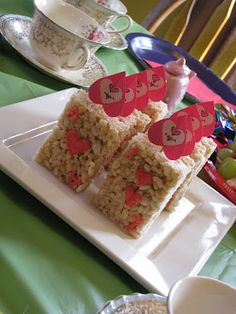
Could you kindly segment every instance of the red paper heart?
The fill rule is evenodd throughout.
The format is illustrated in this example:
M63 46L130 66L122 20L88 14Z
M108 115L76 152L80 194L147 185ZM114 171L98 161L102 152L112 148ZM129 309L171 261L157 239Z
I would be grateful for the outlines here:
M147 74L147 78L149 91L148 90L149 96L149 98L154 101L159 101L163 99L166 93L166 84L165 71L164 66L160 66L152 68L146 70Z
M126 86L125 101L124 105L120 114L121 116L125 117L131 114L135 108L136 106L136 92L137 78L137 74L132 74L134 75L127 76L126 79Z
M174 113L173 116L181 117L182 116L187 116L191 118L192 125L191 129L194 136L194 141L197 142L201 140L202 136L202 127L199 114L197 109L196 105L192 105L188 107Z
M147 77L147 73L148 72L144 71L137 74L137 80L136 95L137 99L136 100L136 107L138 110L142 110L147 106L149 98L148 84Z
M142 199L142 196L131 187L129 185L127 188L126 186L124 190L125 198L125 204L131 207L136 205L140 203Z
M104 77L96 81L91 85L89 89L88 94L90 98L94 103L103 105L104 110L108 116L115 117L119 116L121 112L124 105L125 99L125 94L126 86L125 88L126 83L125 72L121 72L116 74Z
M87 152L90 148L90 144L88 140L79 138L78 135L77 131L71 130L66 132L66 143L68 150L71 155L75 155Z
M152 125L148 131L148 136L150 141L155 144L163 146L164 152L168 159L174 160L184 155L186 140L186 130L187 120L191 120L186 116L180 117L176 117L172 116L168 119L165 119L157 122Z
M139 168L136 171L136 184L139 186L147 185L151 185L153 182L153 174L144 170L145 169Z
M215 117L214 103L213 101L209 101L209 102L200 103L196 104L196 107L199 114L202 127L202 135L205 136L210 136L213 132L216 124Z

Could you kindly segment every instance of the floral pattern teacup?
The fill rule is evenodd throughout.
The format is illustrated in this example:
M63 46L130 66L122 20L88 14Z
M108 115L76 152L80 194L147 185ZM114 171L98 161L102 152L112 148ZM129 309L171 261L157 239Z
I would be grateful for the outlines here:
M119 0L64 0L68 3L78 8L93 18L101 25L106 29L108 33L118 33L123 32L127 30L131 27L132 21L129 15L126 14L127 10L123 3ZM126 19L127 23L122 29L117 29L115 30L111 28L111 23L117 19L121 19L119 18Z
M56 71L63 69L77 70L83 67L90 57L91 50L98 47L109 44L110 40L110 36L102 26L98 24L95 20L80 10L61 0L34 0L35 8L30 33L30 40L32 47L36 53L40 62L47 67Z

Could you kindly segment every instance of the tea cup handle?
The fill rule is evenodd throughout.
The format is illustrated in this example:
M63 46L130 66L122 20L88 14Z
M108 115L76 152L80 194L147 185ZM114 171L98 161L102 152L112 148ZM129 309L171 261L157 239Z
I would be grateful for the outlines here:
M63 64L62 68L64 69L71 70L77 70L82 68L90 57L90 51L86 45L84 43L84 45L78 49L83 49L83 54L78 57L79 56L75 53L73 60L74 59L75 61L73 65L73 63L69 63Z
M109 33L118 33L123 32L127 30L131 27L132 23L132 20L130 16L126 15L121 15L117 16L116 20L121 18L125 18L127 20L128 24L122 29L115 30L117 29L111 30L110 29L106 31Z

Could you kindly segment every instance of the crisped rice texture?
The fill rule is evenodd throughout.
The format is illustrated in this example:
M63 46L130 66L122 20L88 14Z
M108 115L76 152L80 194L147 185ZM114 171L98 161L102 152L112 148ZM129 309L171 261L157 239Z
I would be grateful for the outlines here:
M203 137L197 144L196 142L195 148L191 155L190 156L194 163L193 169L192 170L186 177L186 178L179 188L176 191L173 195L171 199L168 203L165 209L169 211L172 211L175 207L176 205L179 201L184 195L189 186L192 181L197 175L209 158L214 151L216 147L216 145L212 139L211 138Z
M149 117L138 111L126 118L115 117L111 118L105 114L101 105L94 104L88 97L87 93L83 90L79 90L71 97L58 121L58 125L44 142L41 146L35 157L36 161L45 167L61 180L67 183L78 193L88 186L94 176L96 176L110 160L123 142L139 131L143 131L150 121ZM82 152L79 150L76 154L77 146L85 145L81 142L85 141L88 149ZM72 147L73 151L69 148Z
M142 110L143 113L147 115L151 118L151 122L149 126L155 122L156 121L158 121L164 119L168 112L168 108L167 104L162 101L155 102L151 100L149 100L147 105L144 110Z
M149 141L147 135L139 133L131 139L127 147L117 159L113 163L104 183L96 196L95 201L96 206L106 215L134 237L139 237L164 208L176 190L184 180L186 176L190 171L192 166L191 159L188 157L190 165L180 160L169 160L160 149Z

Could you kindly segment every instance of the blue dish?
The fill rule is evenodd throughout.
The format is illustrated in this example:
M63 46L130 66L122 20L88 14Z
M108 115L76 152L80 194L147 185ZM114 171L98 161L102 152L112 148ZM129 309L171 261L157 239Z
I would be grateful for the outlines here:
M190 55L183 49L174 45L171 43L159 38L149 35L141 33L129 33L126 37L128 44L128 48L130 52L139 62L144 68L149 68L148 64L142 59L146 59L158 62L164 64L170 60L174 60L182 56L186 59L186 63L192 70L196 72L198 76L209 88L228 102L236 106L236 94L230 86L228 85L210 70L207 66L200 62L195 58Z

